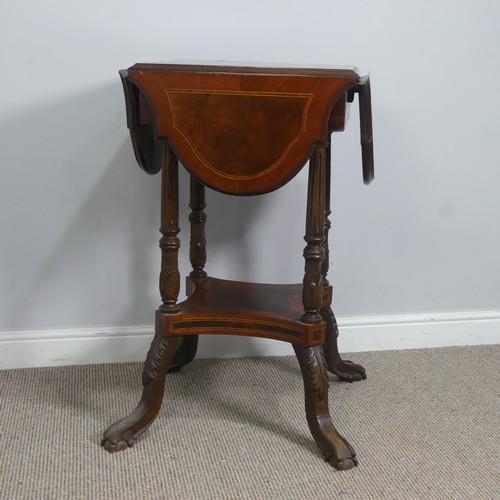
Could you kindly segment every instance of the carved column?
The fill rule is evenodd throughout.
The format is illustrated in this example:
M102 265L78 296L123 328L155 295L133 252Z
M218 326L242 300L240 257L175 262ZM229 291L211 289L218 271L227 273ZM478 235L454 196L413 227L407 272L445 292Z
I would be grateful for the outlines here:
M322 318L319 312L322 298L322 268L325 251L324 247L325 189L325 157L326 145L317 144L310 160L307 202L306 233L304 238L307 244L304 250L305 266L302 299L305 312L301 320L306 323L320 323Z
M190 278L204 278L208 275L204 270L206 262L206 250L205 225L207 217L204 211L206 206L205 197L205 187L193 177L191 175L190 186L190 204L191 212L189 216L189 220L191 225L190 254L190 261L193 269L190 274Z
M160 241L160 245L162 256L161 262L160 285L160 292L163 304L158 308L164 313L169 314L177 313L179 310L177 303L180 287L180 277L178 267L178 252L180 245L180 241L177 235L180 231L179 224L178 179L178 160L174 153L166 141L164 141L164 153L163 157L161 199L161 224L160 231L163 235Z
M326 164L325 181L325 194L324 227L324 242L323 240L324 256L322 265L323 287L329 286L328 276L329 266L329 242L328 238L331 225L330 217L331 213L330 203L331 199L331 133L329 136L329 142L326 151L325 166Z

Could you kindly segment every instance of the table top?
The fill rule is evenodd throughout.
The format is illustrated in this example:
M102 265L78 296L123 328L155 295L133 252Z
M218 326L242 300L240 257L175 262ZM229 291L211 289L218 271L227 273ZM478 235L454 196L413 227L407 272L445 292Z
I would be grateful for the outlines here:
M296 175L311 156L315 143L328 143L330 132L344 130L348 92L360 83L361 77L353 67L296 67L281 65L253 65L219 62L210 64L140 63L120 72L126 95L128 123L134 142L134 132L137 139L142 127L153 125L154 140L167 139L186 169L204 184L222 192L237 194L259 194L277 189ZM145 170L154 173L157 167L139 156L138 161Z
M359 78L359 72L355 66L340 65L338 66L320 65L271 63L255 62L240 62L219 60L213 61L185 60L178 60L176 61L165 61L157 63L137 63L128 69L148 71L183 72L208 73L252 74L275 75L319 76L328 77L350 77Z

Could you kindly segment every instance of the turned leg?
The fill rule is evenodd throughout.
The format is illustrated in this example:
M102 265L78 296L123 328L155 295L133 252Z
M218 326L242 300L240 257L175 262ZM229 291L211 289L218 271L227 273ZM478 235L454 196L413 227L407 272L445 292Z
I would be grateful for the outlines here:
M317 145L310 160L308 184L306 226L306 230L304 238L307 244L304 250L305 268L302 292L302 299L304 310L301 320L305 323L312 324L320 323L323 321L319 311L322 301L323 287L322 283L323 279L322 268L324 257L324 221L325 199L325 145Z
M324 254L322 265L323 287L328 287L329 285L328 277L330 253L329 250L329 233L331 226L330 216L331 214L331 133L329 136L329 142L326 149L325 162L325 194L324 217L323 232L324 238L323 242Z
M177 301L180 289L180 276L178 268L178 253L180 246L180 241L177 236L180 231L179 224L178 179L178 160L166 141L164 141L164 149L162 175L161 202L161 225L160 230L162 237L159 244L161 251L161 268L159 285L162 302L159 309L164 315L176 314L180 311Z
M190 201L189 206L191 210L189 217L191 227L190 250L190 261L192 266L192 270L189 276L194 280L202 280L206 278L207 274L204 270L206 262L206 250L205 225L207 218L204 210L206 206L205 197L205 186L191 176L190 183ZM196 354L198 343L198 335L191 335L185 337L183 342L176 355L168 372L174 372L179 370L184 366L193 360Z
M162 235L160 246L162 255L160 279L160 292L162 300L159 310L164 314L176 314L179 310L177 303L180 287L180 276L178 268L178 251L180 247L180 241L177 236L179 231L178 180L178 160L169 146L165 143L164 160L164 166L162 172L161 211L161 224L160 231ZM193 350L192 340L180 346L170 366L168 371L177 371L183 364L188 352ZM196 350L196 343L193 348Z
M141 400L134 411L128 416L112 425L104 432L101 444L107 451L112 452L120 451L132 446L140 435L152 424L158 413L163 399L165 378L168 367L182 341L182 337L167 337L157 333L154 338L145 363L143 373L143 392Z
M328 379L326 365L322 346L302 347L294 345L294 349L301 368L304 382L306 415L309 427L313 437L322 452L324 458L335 468L341 470L350 469L357 465L356 454L350 445L336 430L331 420L328 405Z
M321 315L326 324L326 341L324 347L328 370L336 375L342 380L352 382L366 379L366 371L361 365L355 364L347 360L342 360L338 351L337 339L339 334L336 320L331 307L321 310ZM329 270L329 245L328 240L331 223L330 219L331 211L330 205L331 195L331 134L326 152L326 175L325 206L324 229L324 239L323 243L325 256L322 263L323 287L329 286L327 275Z
M205 195L205 186L191 176L190 181L190 201L189 206L191 209L189 219L191 226L190 251L190 259L192 270L189 276L194 279L202 279L206 278L207 274L204 270L206 263L206 250L205 227L207 217L205 211L206 206Z

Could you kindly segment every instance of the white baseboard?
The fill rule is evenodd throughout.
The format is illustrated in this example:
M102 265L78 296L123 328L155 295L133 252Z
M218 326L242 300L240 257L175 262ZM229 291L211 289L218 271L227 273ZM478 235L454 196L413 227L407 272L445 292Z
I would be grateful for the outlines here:
M0 369L108 363L135 362L144 361L154 330L152 325L117 327L98 327L42 330L8 331L0 332ZM424 314L390 315L366 317L338 317L340 331L339 347L342 352L420 348L466 345L495 344L500 343L500 311L472 311L467 312ZM288 343L250 337L221 336L201 335L197 358L204 358L266 356L292 354L293 350Z

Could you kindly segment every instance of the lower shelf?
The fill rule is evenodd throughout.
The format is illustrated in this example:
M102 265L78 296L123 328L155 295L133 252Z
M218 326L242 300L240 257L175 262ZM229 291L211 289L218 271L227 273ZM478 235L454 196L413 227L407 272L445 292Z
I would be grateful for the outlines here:
M157 310L156 317L156 331L168 336L210 334L222 334L252 336L268 338L290 342L297 345L308 346L323 344L325 340L325 323L311 324L302 323L300 319L303 313L302 299L302 285L279 285L248 283L209 278L194 280L187 278L188 299L179 304L180 312L171 316ZM328 307L331 302L331 287L325 288L322 307Z

